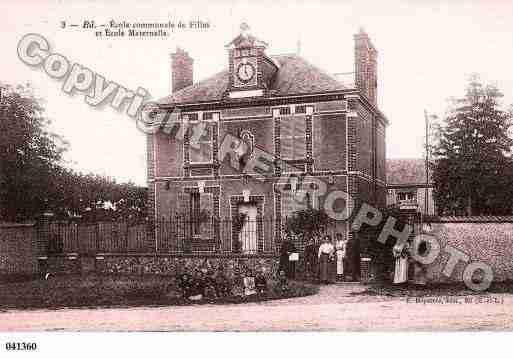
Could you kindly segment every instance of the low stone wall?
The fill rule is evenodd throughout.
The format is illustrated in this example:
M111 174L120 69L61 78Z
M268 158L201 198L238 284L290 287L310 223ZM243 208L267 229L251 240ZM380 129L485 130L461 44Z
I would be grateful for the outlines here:
M91 271L108 274L157 274L174 276L183 272L192 273L197 269L215 270L222 266L227 276L232 277L237 271L244 274L247 268L253 271L263 270L267 277L272 277L276 275L280 258L272 256L237 256L233 255L227 256L202 255L126 254L106 254L93 257L69 256L51 256L46 260L46 270L53 273L82 273Z
M36 230L35 225L0 225L0 276L51 272L56 273L82 273L93 272L111 274L119 273L128 274L154 274L173 275L205 268L215 270L221 265L229 277L237 271L243 273L246 269L263 270L270 277L276 276L278 269L279 259L277 255L263 255L253 256L233 254L229 255L209 254L132 254L64 255L51 255L47 258L38 259L36 251ZM440 254L434 262L427 266L427 282L441 282L462 281L462 275L468 263L476 261L484 262L492 268L494 275L494 281L506 281L513 280L513 218L507 221L499 217L494 220L464 221L460 219L456 221L442 221L432 224L429 233L437 238L441 248ZM467 263L460 261L449 278L442 273L450 256L445 250L448 245L468 255L469 259ZM301 280L304 276L304 259L302 255L296 266L296 277Z
M16 275L28 275L37 273L38 269L37 259L35 251L35 238L36 238L34 225L30 224L14 224L12 225L0 225L0 277Z
M476 261L484 262L492 268L494 275L494 281L500 281L513 280L513 223L504 223L499 220L492 222L474 222L432 223L429 233L437 238L441 248L440 254L434 263L427 266L427 278L428 282L441 282L462 281L462 275L468 263ZM450 278L446 277L442 272L450 256L444 249L449 245L469 256L469 260L467 263L460 261L456 266Z

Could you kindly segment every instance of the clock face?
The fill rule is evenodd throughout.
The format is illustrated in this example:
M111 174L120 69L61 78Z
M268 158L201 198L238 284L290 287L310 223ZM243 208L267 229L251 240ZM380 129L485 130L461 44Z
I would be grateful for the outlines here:
M240 81L246 83L252 80L255 74L255 70L254 65L248 62L243 62L241 63L240 63L237 69L237 75Z

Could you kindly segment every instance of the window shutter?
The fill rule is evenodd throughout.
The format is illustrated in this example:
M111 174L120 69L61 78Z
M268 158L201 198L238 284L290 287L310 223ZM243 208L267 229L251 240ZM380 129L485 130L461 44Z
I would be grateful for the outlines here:
M185 218L189 219L191 215L191 197L189 193L179 193L178 196L178 203L177 210L178 208L178 213L180 216L184 216Z
M212 216L214 215L213 208L213 193L204 193L200 195L200 208L202 221L200 224L200 234L202 238L212 238Z
M300 159L305 157L306 153L306 128L305 117L299 116L294 119L294 129L293 138L294 136L293 153L294 159Z
M285 116L287 117L282 117L280 121L280 135L283 137L290 137L292 136L294 123L293 122L294 117L292 116Z
M177 227L178 225L178 236L188 238L190 238L191 234L191 228L190 224L191 218L191 197L189 193L179 193L178 198L178 204L177 208L179 217L177 218L178 222Z
M293 132L293 118L290 116L286 116L281 118L280 123L280 142L281 146L280 150L281 158L289 159L293 158L293 138L292 140Z
M285 138L281 140L281 158L286 159L293 159L294 154L293 147L293 139L291 138Z
M202 143L201 146L201 157L200 161L203 162L212 162L212 143Z
M189 136L190 142L189 147L190 161L193 163L199 163L212 162L213 148L213 127L211 123L202 122L202 123L195 124L189 128Z
M200 209L202 213L202 215L207 214L208 216L212 216L213 214L213 194L211 193L203 193L201 194L200 195Z
M190 146L190 161L193 163L202 162L201 159L201 151L198 149L192 146Z
M285 116L281 118L280 123L281 149L281 157L285 159L300 159L305 158L306 154L306 117L304 116L292 115L294 116Z
M283 218L288 217L290 217L291 211L291 199L290 192L288 191L282 191L281 198L281 214Z

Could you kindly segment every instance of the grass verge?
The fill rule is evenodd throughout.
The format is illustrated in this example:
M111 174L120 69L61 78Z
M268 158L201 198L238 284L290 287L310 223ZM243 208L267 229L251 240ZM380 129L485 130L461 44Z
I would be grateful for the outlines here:
M269 283L269 290L266 294L243 297L232 296L207 300L191 301L180 297L174 287L175 277L151 275L136 276L122 275L63 275L53 277L48 280L29 278L22 281L16 281L0 282L0 309L35 309L44 308L55 309L69 307L105 307L158 306L200 304L216 304L241 303L298 297L316 294L318 290L317 286L300 282L290 282L288 290L280 291L273 281Z

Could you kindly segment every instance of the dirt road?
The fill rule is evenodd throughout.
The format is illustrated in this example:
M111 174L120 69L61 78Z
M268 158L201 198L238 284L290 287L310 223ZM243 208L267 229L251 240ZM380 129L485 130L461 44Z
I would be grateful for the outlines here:
M470 296L466 297L450 297L450 303L444 298L420 298L391 298L350 294L366 289L360 285L323 286L318 295L307 297L265 302L234 305L197 305L177 307L146 307L111 309L78 309L15 311L0 312L0 331L45 331L143 331L291 331L334 330L357 331L421 330L513 330L513 295L491 295L487 297Z

